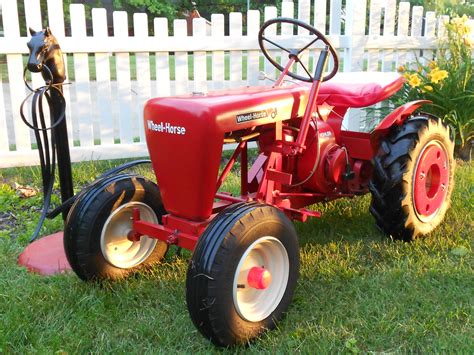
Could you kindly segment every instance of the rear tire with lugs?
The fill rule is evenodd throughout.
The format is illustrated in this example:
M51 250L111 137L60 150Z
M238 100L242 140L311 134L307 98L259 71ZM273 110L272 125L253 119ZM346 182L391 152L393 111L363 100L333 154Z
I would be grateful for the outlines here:
M454 171L455 163L453 158L454 144L450 137L449 128L442 123L440 119L433 116L420 114L405 121L403 125L393 128L391 132L381 140L379 149L373 161L374 165L374 172L369 186L372 196L370 211L376 221L377 226L387 235L395 239L410 241L427 234L434 230L442 221L449 206L454 183Z

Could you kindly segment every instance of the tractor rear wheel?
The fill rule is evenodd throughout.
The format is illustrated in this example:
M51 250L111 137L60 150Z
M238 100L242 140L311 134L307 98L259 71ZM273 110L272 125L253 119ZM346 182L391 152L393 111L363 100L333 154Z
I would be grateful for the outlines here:
M453 158L454 145L447 126L443 124L439 118L421 114L411 118L399 127L395 127L381 142L379 150L374 159L374 170L372 179L369 186L372 196L370 211L376 221L377 226L386 234L394 239L409 241L429 233L435 229L443 220L449 205L454 183L454 172L455 162Z
M268 329L273 329L286 311L291 301L299 273L299 244L293 224L282 212L275 207L253 203L242 203L227 208L214 219L200 238L188 268L186 284L186 297L188 309L194 324L203 335L219 346L228 346L249 341Z
M135 207L140 210L141 219L157 224L161 222L161 216L166 213L161 202L161 196L157 185L141 176L123 174L109 177L88 188L78 198L72 207L67 218L64 236L64 245L67 258L72 268L79 277L84 280L97 280L122 278L141 267L159 262L164 256L168 248L166 243L144 236L138 241L132 241L128 239L128 233L132 228L132 214Z

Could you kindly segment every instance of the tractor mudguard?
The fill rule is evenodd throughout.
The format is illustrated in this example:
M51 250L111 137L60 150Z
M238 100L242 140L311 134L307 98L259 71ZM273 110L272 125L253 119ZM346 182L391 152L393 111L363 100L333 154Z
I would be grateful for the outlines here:
M375 129L371 132L371 143L374 153L378 150L380 138L386 135L394 125L398 126L402 125L405 120L415 111L420 107L425 104L431 103L431 100L417 100L415 101L409 102L401 106L400 106L384 118Z

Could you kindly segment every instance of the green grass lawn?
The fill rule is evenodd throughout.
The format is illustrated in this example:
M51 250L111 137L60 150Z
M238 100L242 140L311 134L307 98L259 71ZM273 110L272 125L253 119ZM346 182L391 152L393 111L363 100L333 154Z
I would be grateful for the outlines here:
M276 331L268 332L247 347L235 348L231 352L306 353L316 354L332 352L421 353L474 353L473 304L474 299L473 248L474 164L458 162L452 206L444 223L429 237L411 244L389 241L374 228L373 220L368 212L369 196L313 206L322 212L321 219L312 219L305 224L296 223L301 245L301 274L293 302L286 317ZM41 196L21 200L9 186L15 182L39 186L40 175L37 168L0 170L0 352L11 353L144 353L173 353L177 352L200 353L219 352L194 329L185 305L185 276L189 253L177 258L172 251L163 264L125 280L101 285L84 283L73 274L44 277L29 273L17 265L17 257L25 246L38 218ZM116 162L93 162L74 165L74 180L81 186ZM61 230L61 220L47 221L44 234ZM237 178L234 174L225 187L235 191Z

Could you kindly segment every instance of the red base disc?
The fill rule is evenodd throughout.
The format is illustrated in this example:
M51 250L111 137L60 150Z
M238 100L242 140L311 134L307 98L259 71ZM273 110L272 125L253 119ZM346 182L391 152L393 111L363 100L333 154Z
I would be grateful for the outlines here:
M39 239L27 246L24 251L20 255L18 261L18 265L25 266L30 272L34 272L43 275L51 275L72 270L67 260L63 245L63 232L59 232Z

